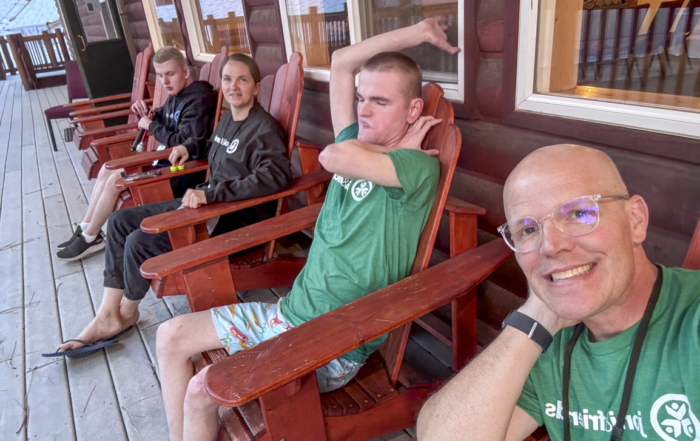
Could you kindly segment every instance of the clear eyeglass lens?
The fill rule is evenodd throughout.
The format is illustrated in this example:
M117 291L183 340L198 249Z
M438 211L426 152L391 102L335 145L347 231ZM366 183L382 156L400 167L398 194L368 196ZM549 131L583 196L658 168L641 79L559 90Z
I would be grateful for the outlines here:
M598 206L592 198L588 197L583 197L565 203L559 206L553 213L552 219L556 226L564 233L575 236L585 234L593 230L597 225L599 218Z
M506 237L512 246L517 250L524 250L536 246L538 240L540 235L540 226L536 219L530 217L526 217L509 222L505 229Z

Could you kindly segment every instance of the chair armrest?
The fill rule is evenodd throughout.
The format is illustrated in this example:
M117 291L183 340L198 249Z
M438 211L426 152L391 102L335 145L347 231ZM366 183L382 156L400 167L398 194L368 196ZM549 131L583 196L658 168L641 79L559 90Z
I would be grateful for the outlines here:
M110 126L98 129L82 131L81 134L82 137L101 137L110 136L122 131L133 131L138 129L137 123L128 123L114 126Z
M349 352L464 295L476 295L472 289L503 263L513 253L502 241L496 240L455 257L368 295L290 330L278 336L236 354L211 366L206 374L205 383L210 396L221 405L231 407L239 406L314 371L332 360Z
M133 114L130 109L120 111L110 112L98 115L75 119L70 121L71 124L75 125L104 120L106 119L119 117L132 115Z
M316 143L315 143L300 137L295 137L295 141L294 145L299 149L300 148L304 148L318 150L322 150L326 147L320 144Z
M157 279L242 251L297 232L315 225L322 204L314 204L314 205L275 217L187 246L152 258L143 263L140 269L141 275L148 279ZM186 210L180 208L179 212Z
M130 108L131 104L130 102L125 102L127 103L122 103L105 106L94 108L90 108L82 110L78 110L74 111L69 114L72 117L80 117L91 116L96 114L108 112Z
M134 131L120 134L115 134L111 136L108 136L95 139L90 142L90 146L97 147L116 144L118 143L133 142L136 137L138 132Z
M485 209L475 205L451 196L448 196L445 206L445 210L451 213L462 214L483 215L487 212Z
M172 149L168 148L160 151L144 152L127 157L109 161L105 163L105 168L108 170L115 170L125 168L143 166L151 163L154 161L168 159Z
M164 180L168 180L180 176L208 170L208 160L198 160L185 163L185 170L172 172L169 168L160 168L160 175L152 178L139 180L127 183L126 184L122 178L117 179L115 185L117 188L122 190L145 185Z
M67 104L64 106L70 107L74 107L91 106L94 104L99 104L107 102L124 100L128 100L132 97L130 92L121 94L109 96L88 100L77 101L72 103Z
M144 219L141 223L141 231L151 234L158 234L180 228L197 225L217 216L223 215L282 198L287 197L308 189L331 179L332 174L324 170L321 170L293 179L289 188L281 192L262 197L233 202L217 203L200 207L196 209L186 208L176 211L161 214Z

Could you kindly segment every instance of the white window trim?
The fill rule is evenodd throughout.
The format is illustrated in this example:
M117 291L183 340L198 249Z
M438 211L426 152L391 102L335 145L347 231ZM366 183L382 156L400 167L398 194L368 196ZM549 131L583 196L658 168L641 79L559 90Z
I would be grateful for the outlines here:
M153 0L142 0L143 5L146 17L150 35L153 43L154 49L156 51L164 46L161 33L157 22L157 14Z
M700 138L700 116L697 112L654 107L641 104L628 104L616 102L534 93L535 81L539 0L520 0L520 8L517 65L516 94L515 110L565 117L630 128L693 138Z
M443 88L446 98L454 102L464 103L464 1L458 0L458 31L458 43L461 50L458 54L458 69L457 76L458 80L457 84L449 83L437 83ZM358 0L347 0L348 8L348 16L350 39L351 45L362 41L360 9L358 6ZM289 60L293 51L289 26L289 22L287 18L287 11L286 0L278 0L286 51ZM305 78L326 82L330 80L330 69L311 67L304 67Z

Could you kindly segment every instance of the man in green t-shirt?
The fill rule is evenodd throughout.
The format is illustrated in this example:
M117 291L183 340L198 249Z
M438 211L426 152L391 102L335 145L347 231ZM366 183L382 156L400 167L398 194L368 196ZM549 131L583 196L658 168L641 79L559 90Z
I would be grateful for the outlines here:
M163 324L158 330L157 349L162 389L171 439L214 439L217 432L218 405L208 396L203 383L205 369L193 378L190 356L199 352L224 347L230 354L243 350L406 277L413 263L419 239L435 198L439 177L439 165L433 151L421 151L420 145L427 132L441 120L422 116L423 102L421 98L422 73L419 66L407 56L395 52L427 42L453 54L460 50L448 44L444 26L436 19L428 19L416 25L377 36L333 53L330 82L331 114L336 141L321 152L319 159L323 167L334 174L315 227L315 234L306 265L295 281L290 294L276 304L242 303L177 317ZM382 341L382 337L333 361L316 372L321 392L333 390L347 383ZM355 90L355 77L359 72L359 83Z
M630 196L612 160L600 151L571 144L540 148L529 155L513 170L504 187L504 206L508 222L499 229L528 279L530 294L524 305L505 319L503 331L494 342L423 406L418 421L418 436L421 441L456 439L522 440L543 424L552 440L620 440L662 440L667 441L700 440L700 271L655 266L649 261L642 246L647 234L649 214L645 201L638 195ZM634 379L630 386L625 386L627 378Z

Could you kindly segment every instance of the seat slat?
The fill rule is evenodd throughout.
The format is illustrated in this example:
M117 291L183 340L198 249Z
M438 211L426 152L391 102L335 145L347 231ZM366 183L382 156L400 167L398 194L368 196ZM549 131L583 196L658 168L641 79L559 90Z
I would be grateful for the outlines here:
M335 399L343 408L343 415L350 415L359 413L361 406L351 398L345 388L341 388L328 394L322 395L322 399L327 395L332 395Z
M375 402L377 404L384 402L397 396L398 392L391 384L385 365L379 354L375 352L367 361L355 378L356 381Z
M238 407L238 411L247 424L250 430L256 438L260 438L265 432L265 425L261 408L258 400L254 400Z
M222 423L222 427L233 441L255 441L257 438L251 432L243 418L238 412L237 408L233 408L219 407L219 413L220 419Z

